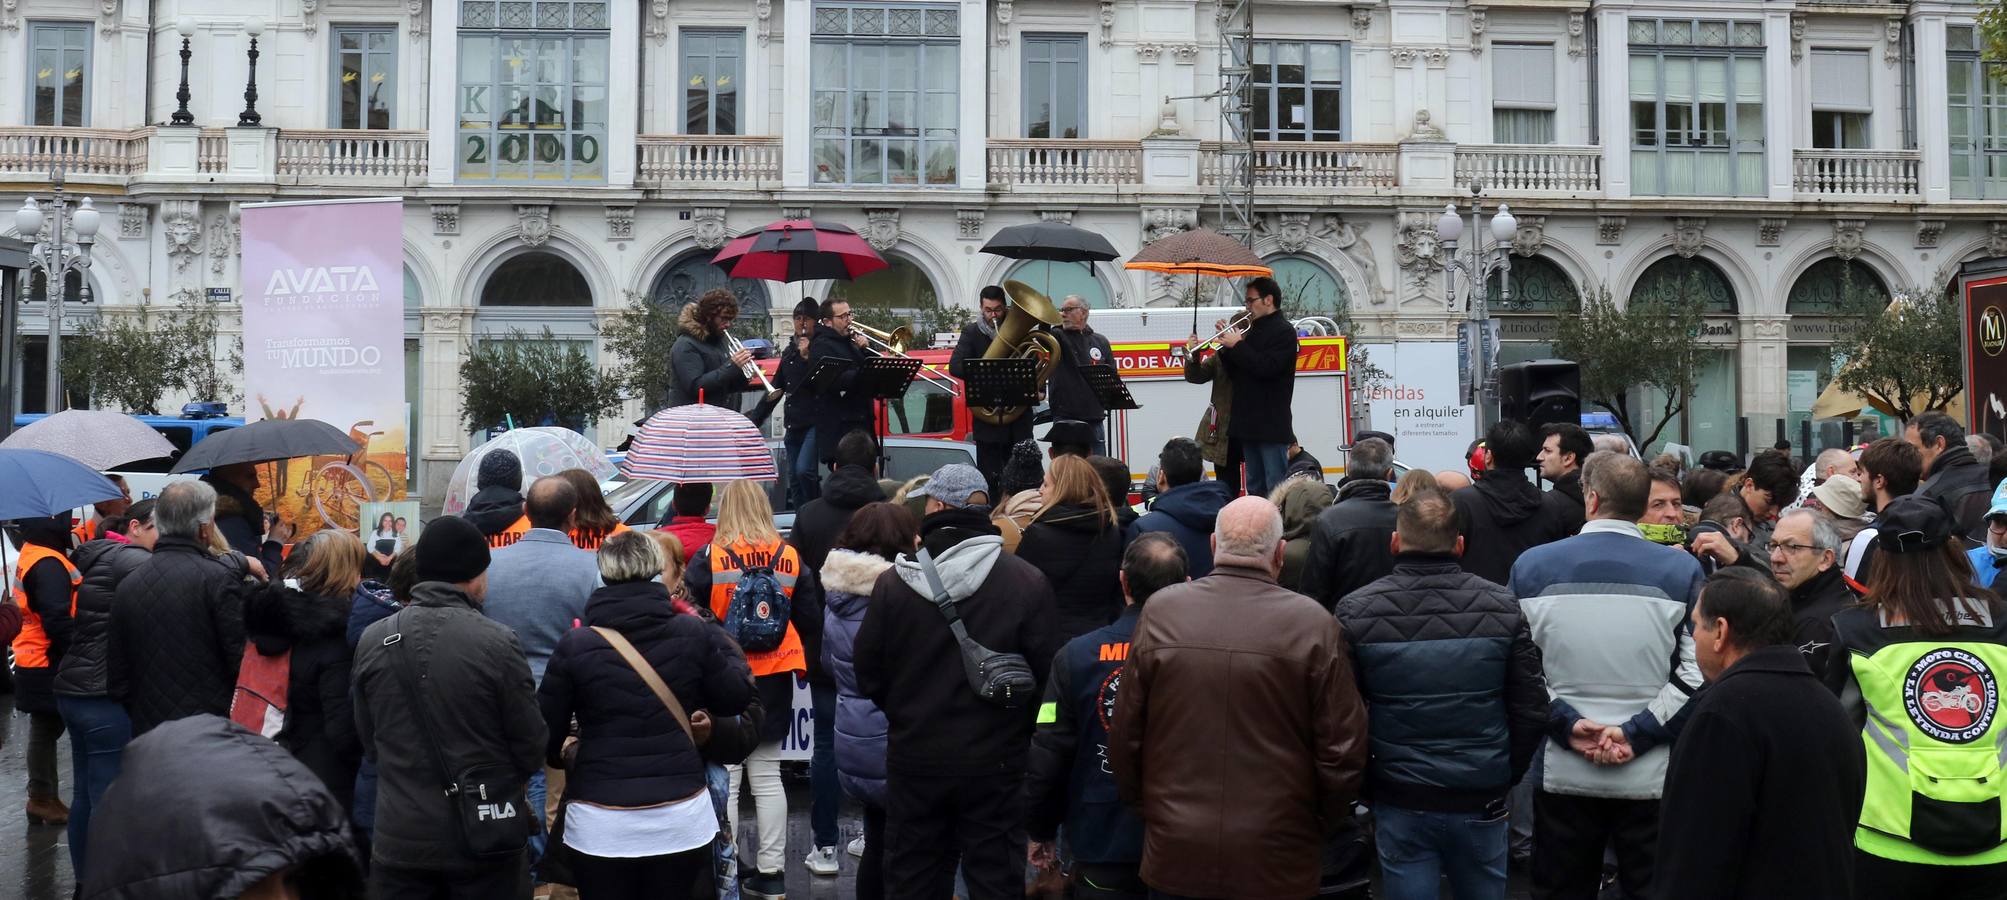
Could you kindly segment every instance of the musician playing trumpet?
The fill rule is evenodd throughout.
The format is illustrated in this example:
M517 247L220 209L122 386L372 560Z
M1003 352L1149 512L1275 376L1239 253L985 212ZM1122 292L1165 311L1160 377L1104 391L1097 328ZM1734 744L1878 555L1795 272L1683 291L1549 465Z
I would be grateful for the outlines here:
M1218 361L1221 376L1231 383L1231 414L1228 419L1228 435L1241 448L1247 494L1263 497L1286 476L1287 450L1294 436L1291 406L1298 342L1294 325L1278 313L1282 299L1280 286L1270 277L1257 277L1246 284L1244 320L1238 328L1220 321Z
M751 384L746 372L752 363L752 352L734 344L727 332L740 313L737 299L729 290L718 288L706 292L695 302L684 306L678 317L679 335L671 348L670 357L673 380L663 404L670 407L693 404L701 402L738 411L741 407L741 395Z

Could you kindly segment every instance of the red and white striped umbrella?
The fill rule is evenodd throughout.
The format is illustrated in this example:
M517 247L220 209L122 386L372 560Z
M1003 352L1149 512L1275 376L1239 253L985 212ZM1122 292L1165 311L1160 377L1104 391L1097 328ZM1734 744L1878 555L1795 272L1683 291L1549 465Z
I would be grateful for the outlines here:
M743 414L720 407L699 403L665 409L650 417L636 435L620 468L630 478L670 481L680 483L743 480L775 480L779 476L772 454L756 426Z

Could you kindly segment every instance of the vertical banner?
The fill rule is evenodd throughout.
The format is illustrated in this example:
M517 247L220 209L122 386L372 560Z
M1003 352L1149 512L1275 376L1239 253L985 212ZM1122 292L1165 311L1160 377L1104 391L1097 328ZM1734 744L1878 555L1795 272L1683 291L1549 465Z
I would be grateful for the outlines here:
M2007 439L2007 278L1996 273L2002 268L1999 260L1983 260L1966 264L1964 278L1964 322L1966 374L1966 405L1969 430Z
M364 505L403 499L408 461L403 342L402 198L248 204L242 208L242 276L244 364L247 421L274 418L312 418L332 425L364 445L356 454L301 458L264 468L258 500L303 534L332 526L355 532Z
M1461 379L1466 377L1472 348L1467 341L1407 341L1373 347L1372 360L1389 373L1389 379L1366 392L1370 405L1370 428L1395 435L1395 457L1405 464L1434 471L1465 469L1469 443L1476 438L1475 406L1464 402ZM1481 334L1475 327L1467 332L1475 337Z

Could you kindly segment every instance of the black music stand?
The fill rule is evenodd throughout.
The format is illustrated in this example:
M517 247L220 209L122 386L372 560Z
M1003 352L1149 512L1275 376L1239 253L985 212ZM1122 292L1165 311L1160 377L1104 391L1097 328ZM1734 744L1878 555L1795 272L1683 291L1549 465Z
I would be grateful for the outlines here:
M885 431L887 420L886 404L890 401L903 397L923 364L919 359L901 356L874 356L866 359L851 389L864 391L876 400L878 409L874 419L874 434L877 440L881 476L888 470L889 459L885 451Z
M1097 399L1106 410L1135 409L1141 408L1114 368L1106 364L1092 364L1078 367L1080 372Z
M1038 361L1025 357L969 359L963 362L967 376L964 380L965 390L965 404L969 409L982 408L1000 409L1037 404L1038 390L1037 377Z

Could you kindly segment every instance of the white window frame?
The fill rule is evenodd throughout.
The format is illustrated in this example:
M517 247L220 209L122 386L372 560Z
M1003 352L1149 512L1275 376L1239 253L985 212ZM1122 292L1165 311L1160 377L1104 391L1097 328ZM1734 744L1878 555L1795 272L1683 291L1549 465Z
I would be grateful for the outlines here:
M93 44L90 22L58 20L30 20L28 24L24 64L26 88L26 104L24 110L24 124L37 127L89 127L91 120ZM65 96L62 78L58 77L53 121L45 123L36 121L36 96L39 74L35 67L42 35L62 35L67 33L79 33L83 36L82 49L81 97L79 103L80 121L71 125L61 122ZM67 49L59 38L54 49L61 55Z

